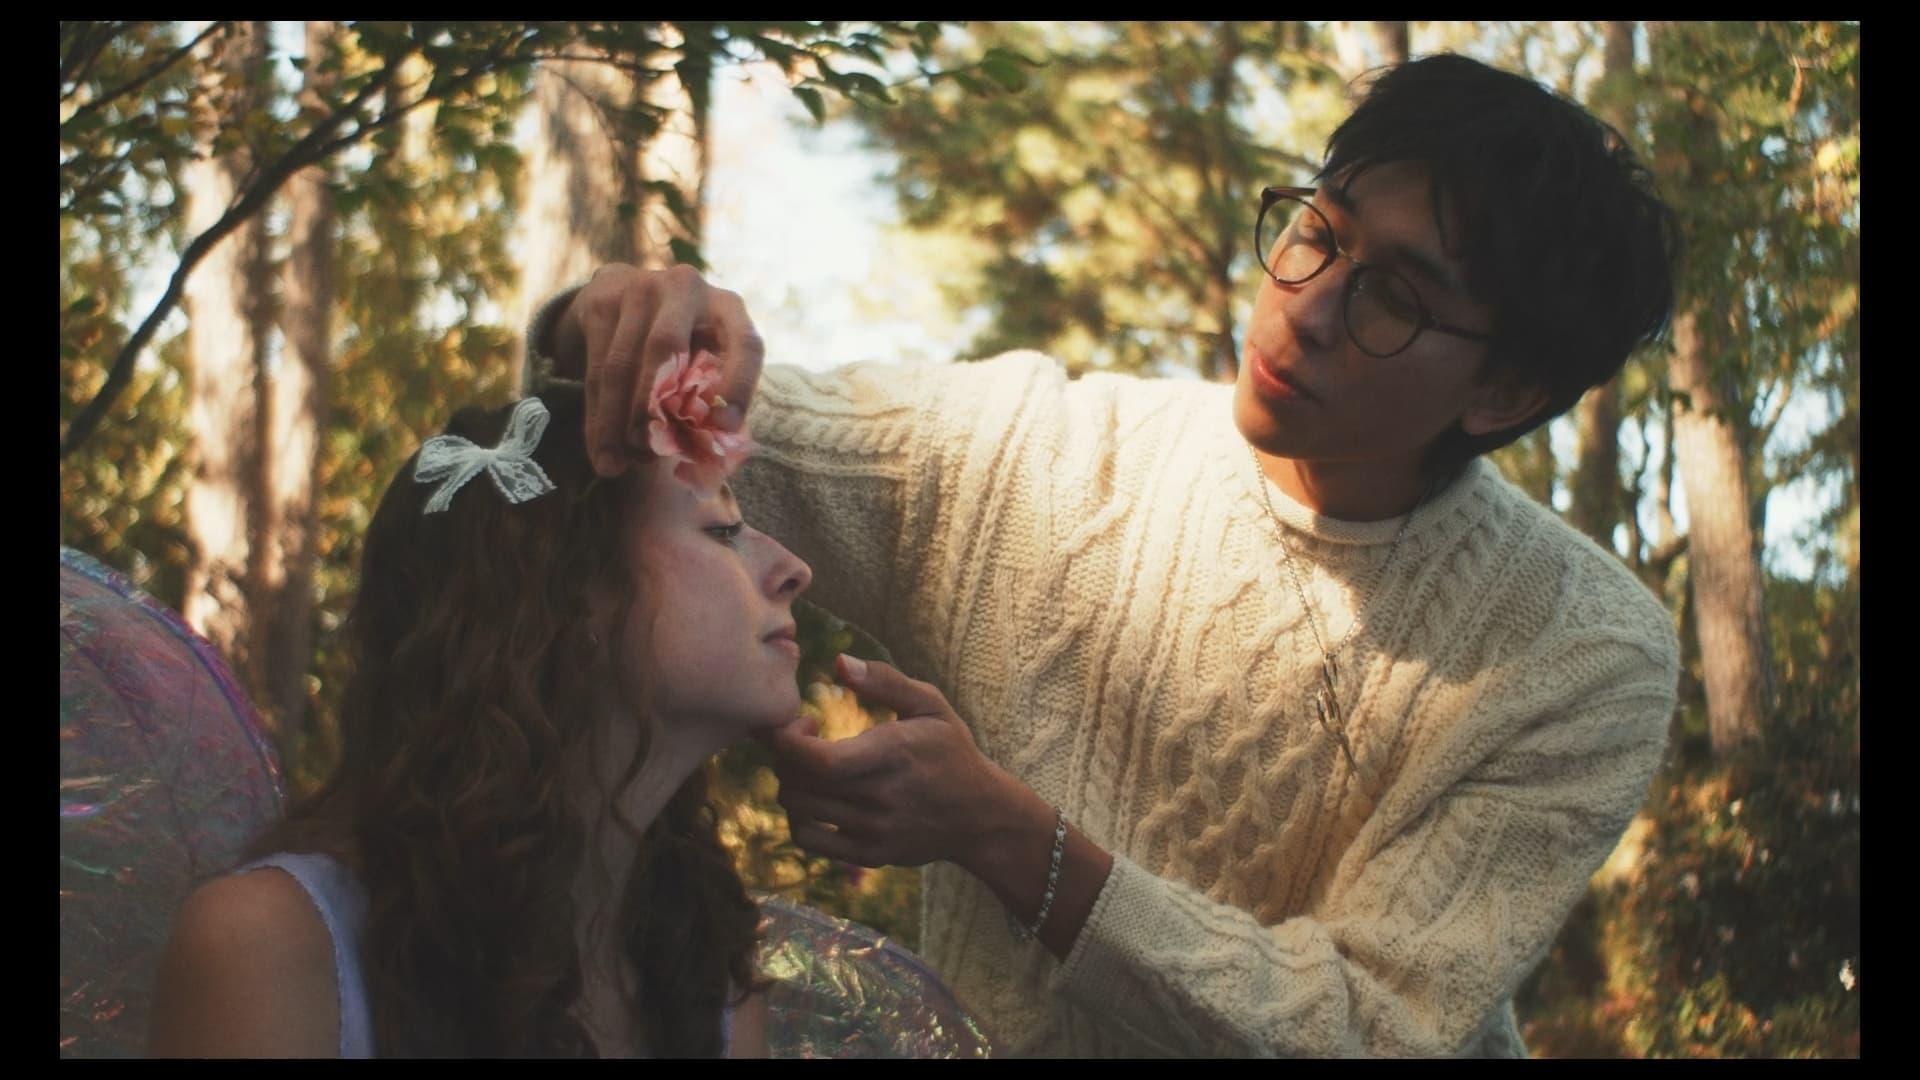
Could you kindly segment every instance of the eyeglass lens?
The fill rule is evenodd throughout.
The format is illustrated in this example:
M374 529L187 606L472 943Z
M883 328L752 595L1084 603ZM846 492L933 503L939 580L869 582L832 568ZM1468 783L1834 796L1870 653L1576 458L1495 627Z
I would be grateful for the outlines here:
M1407 348L1426 322L1424 309L1410 283L1396 272L1355 262L1345 298L1345 320L1350 336L1363 351L1382 358ZM1282 195L1263 212L1257 227L1257 242L1268 271L1281 284L1300 285L1325 271L1336 259L1335 237L1327 219L1307 201Z

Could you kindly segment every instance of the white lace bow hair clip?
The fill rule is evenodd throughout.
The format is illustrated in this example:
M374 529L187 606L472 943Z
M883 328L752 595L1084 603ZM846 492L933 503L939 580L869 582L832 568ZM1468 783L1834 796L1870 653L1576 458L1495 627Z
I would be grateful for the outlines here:
M428 439L420 449L413 475L416 482L441 484L425 505L423 514L447 510L455 493L483 470L506 499L516 505L557 489L551 480L531 456L548 426L551 415L541 400L531 396L516 404L497 447L482 447L458 435L444 434Z

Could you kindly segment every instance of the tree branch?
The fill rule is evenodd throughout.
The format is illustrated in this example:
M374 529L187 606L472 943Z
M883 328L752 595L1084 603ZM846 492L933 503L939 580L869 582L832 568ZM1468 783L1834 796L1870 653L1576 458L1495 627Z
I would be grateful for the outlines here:
M59 213L71 213L78 204L88 199L101 195L115 185L111 182L119 175L120 168L130 162L133 144L128 144L128 148L116 156L102 160L97 159L86 166L72 167L67 177L63 177L63 181L71 177L73 173L82 173L83 178L68 190L66 201L60 207Z
M1230 331L1219 331L1207 330L1192 326L1156 326L1137 323L1128 323L1112 322L1107 325L1114 331L1134 331L1180 337L1194 337L1203 338L1213 341L1231 336Z
M570 90L586 102L598 126L612 151L611 155L628 189L638 201L640 196L641 176L634 155L619 152L621 142L605 102L588 88L582 86L567 72L558 68L547 69Z
M324 139L369 97L387 86L397 71L397 61L360 91L353 100L326 118L261 174L258 180L217 222L193 240L184 251L164 294L116 355L102 388L75 418L60 449L63 459L89 437L128 383L137 357L179 301L190 272L220 240L235 229L269 200L289 175L325 157L338 143L325 143Z
M99 56L118 33L137 24L132 22L119 27L110 22L103 24L85 23L77 32L67 55L63 60L60 77L63 84L72 83L76 90L91 71ZM90 35L99 34L97 40Z
M1755 429L1754 447L1756 452L1764 448L1771 438L1772 433L1780 421L1785 408L1792 397L1795 386L1794 381L1787 377L1779 383L1779 393L1770 404L1766 417Z
M1647 566L1658 580L1664 580L1674 560L1687 551L1690 544L1690 534L1682 534L1671 539L1654 550L1647 561Z
M1186 241L1190 251L1204 264L1210 261L1209 247L1205 237L1196 232L1185 219L1156 196L1143 182L1136 180L1119 167L1115 159L1115 155L1110 148L1106 156L1109 171L1118 179L1138 190L1144 199L1170 221L1179 235ZM1164 236L1159 228L1155 226L1155 233Z
M430 100L444 101L455 91L476 80L482 75L497 69L505 62L520 62L528 57L510 57L512 43L497 47L465 72L449 80L444 88L437 94L422 94L419 98L396 109L384 109L379 116L355 128L353 132L339 137L324 145L313 160L319 160L342 148L358 141L367 135L389 126ZM389 70L388 79L396 74L400 64L397 60ZM348 108L357 108L365 94Z
M1250 148L1256 155L1272 158L1299 170L1309 177L1318 173L1321 164L1300 155L1275 148L1261 147L1256 146Z
M215 31L229 25L225 22L213 22L191 41L177 49L147 71L126 84L93 100L76 110L75 114L66 123L70 123L141 87L188 55L199 43Z
M1663 545L1673 539L1675 528L1672 511L1672 497L1677 441L1674 429L1675 414L1674 399L1669 395L1664 398L1662 405L1663 456L1657 483L1655 508L1657 533Z
M655 78L674 74L672 67L656 68L635 61L619 59L609 54L594 54L552 53L536 51L527 55L527 59L537 61L567 61L608 65L634 74Z
M1639 517L1640 505L1645 493L1645 479L1651 457L1651 437L1643 414L1635 424L1639 437L1641 451L1638 464L1629 478L1624 481L1621 488L1621 505L1626 511L1626 518L1630 534L1630 558L1636 569L1644 565L1645 532Z

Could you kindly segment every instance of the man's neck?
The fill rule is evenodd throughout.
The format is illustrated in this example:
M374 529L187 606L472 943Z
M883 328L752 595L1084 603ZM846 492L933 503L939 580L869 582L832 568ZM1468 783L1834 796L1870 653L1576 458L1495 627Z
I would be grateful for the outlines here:
M1300 505L1324 517L1353 522L1379 521L1398 517L1414 510L1434 487L1431 476L1416 462L1398 466L1379 462L1325 462L1288 459L1256 450L1255 454L1266 477Z

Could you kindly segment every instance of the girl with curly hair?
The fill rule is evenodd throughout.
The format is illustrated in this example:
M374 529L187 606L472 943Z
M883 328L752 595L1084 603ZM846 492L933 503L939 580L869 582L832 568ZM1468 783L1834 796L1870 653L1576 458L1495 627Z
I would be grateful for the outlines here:
M766 1052L754 956L759 916L718 839L703 766L722 748L795 719L799 706L791 603L811 581L807 564L743 522L724 477L745 453L744 441L702 429L703 395L683 395L697 415L655 416L656 462L617 480L596 479L585 452L582 391L560 383L505 409L462 409L389 486L366 535L359 594L347 626L355 667L342 704L343 759L329 782L254 847L255 860L198 888L180 908L157 981L149 1040L153 1054L193 1056L749 1056Z

